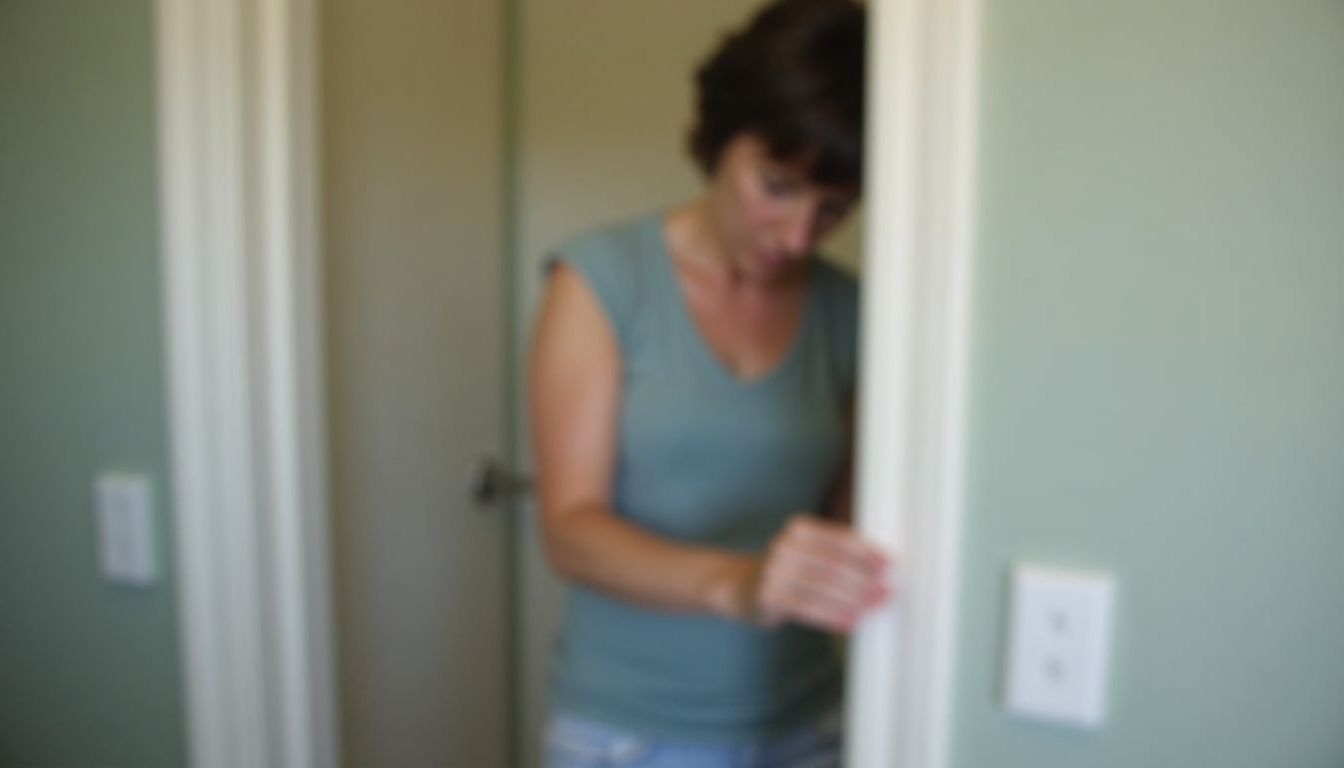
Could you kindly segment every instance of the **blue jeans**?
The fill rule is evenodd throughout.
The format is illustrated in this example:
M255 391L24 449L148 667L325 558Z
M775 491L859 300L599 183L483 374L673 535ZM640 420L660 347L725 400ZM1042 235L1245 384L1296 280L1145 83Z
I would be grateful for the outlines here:
M841 764L842 722L837 714L773 739L722 744L709 744L645 738L594 720L562 713L551 715L545 738L545 768L839 768Z

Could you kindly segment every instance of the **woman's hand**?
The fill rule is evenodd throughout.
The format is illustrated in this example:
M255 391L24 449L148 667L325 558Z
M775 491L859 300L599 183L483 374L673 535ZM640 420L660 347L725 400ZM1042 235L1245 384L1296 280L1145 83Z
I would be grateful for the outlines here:
M800 513L773 539L765 554L741 572L738 591L741 616L761 626L772 627L791 621L834 632L851 632L865 613L885 602L893 592L890 576L891 564L889 558L846 525Z

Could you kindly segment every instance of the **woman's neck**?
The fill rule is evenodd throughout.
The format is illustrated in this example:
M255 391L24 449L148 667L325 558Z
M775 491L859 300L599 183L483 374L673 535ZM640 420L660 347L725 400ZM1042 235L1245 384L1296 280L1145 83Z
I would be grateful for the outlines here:
M664 223L667 243L673 259L692 270L700 277L710 280L726 289L755 291L762 290L773 292L805 281L805 269L785 274L774 280L762 279L741 268L728 237L723 233L708 195L704 196L671 210Z

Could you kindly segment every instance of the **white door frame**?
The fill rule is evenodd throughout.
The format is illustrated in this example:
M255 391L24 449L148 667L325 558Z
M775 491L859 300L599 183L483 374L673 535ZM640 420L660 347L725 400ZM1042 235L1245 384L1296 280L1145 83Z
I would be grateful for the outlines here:
M313 0L156 0L163 273L179 617L190 759L193 768L339 766L327 503L320 253L316 15ZM960 536L967 324L974 203L979 0L870 0L870 115L857 518L859 528L903 557L903 599L860 629L852 656L849 716L850 765L860 767L943 768L947 765Z
M315 12L311 0L156 0L160 199L176 580L189 761L194 768L335 766L339 764L330 604L317 194Z
M865 188L867 223L865 248L856 523L862 531L900 556L902 597L890 608L866 621L855 639L851 660L848 711L849 764L857 767L944 768L949 764L963 488L963 444L978 125L979 0L870 0L868 143Z

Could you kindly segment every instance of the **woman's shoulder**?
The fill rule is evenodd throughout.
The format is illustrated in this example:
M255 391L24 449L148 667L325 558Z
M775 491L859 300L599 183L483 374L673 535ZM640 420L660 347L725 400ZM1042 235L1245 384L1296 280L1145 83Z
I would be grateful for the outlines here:
M574 258L606 260L635 259L646 251L651 230L660 218L655 214L643 214L605 222L588 228L564 241L553 250L553 255Z
M545 261L546 271L561 262L576 270L590 286L619 336L624 342L632 324L636 322L640 306L650 289L649 284L655 271L649 268L652 258L656 258L656 236L660 236L661 217L655 214L627 218L593 228L570 239L551 251Z

